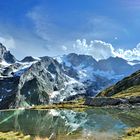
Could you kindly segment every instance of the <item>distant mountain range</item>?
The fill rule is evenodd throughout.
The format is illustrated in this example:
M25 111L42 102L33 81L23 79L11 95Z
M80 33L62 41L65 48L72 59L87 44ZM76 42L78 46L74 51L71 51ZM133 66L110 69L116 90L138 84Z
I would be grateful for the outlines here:
M135 61L135 65L133 61L133 63L118 57L111 57L107 59L103 60L96 61L92 56L86 55L79 55L74 53L70 53L72 54L65 55L58 57L56 57L56 60L61 64L62 64L64 71L67 75L77 80L82 83L86 86L86 94L94 95L101 90L115 83L125 77L140 69L140 65L139 63L140 61Z
M115 57L117 58L111 57L105 60L96 61L92 56L86 55L80 55L73 53L54 58L46 56L44 57L35 58L31 56L26 56L23 60L19 61L8 51L7 51L6 47L0 44L0 109L9 108L37 105L41 104L45 104L62 101L73 96L81 95L88 96L93 96L103 89L117 82L126 76L127 76L140 69L140 61L129 62L121 58Z

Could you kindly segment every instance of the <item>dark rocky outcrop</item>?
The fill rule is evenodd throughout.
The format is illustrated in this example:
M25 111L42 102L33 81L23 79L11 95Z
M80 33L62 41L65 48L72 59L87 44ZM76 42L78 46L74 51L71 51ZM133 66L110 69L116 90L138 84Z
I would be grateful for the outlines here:
M0 109L5 109L10 108L11 105L12 107L16 99L17 87L17 86L19 83L19 77L9 77L7 78L0 78Z
M25 58L20 61L22 62L31 62L36 61L38 60L32 57L33 56L29 56L25 57Z
M87 98L85 102L85 105L96 106L101 107L102 106L115 105L119 105L121 102L121 100L119 99L108 98L102 97L103 98L97 97L93 98Z

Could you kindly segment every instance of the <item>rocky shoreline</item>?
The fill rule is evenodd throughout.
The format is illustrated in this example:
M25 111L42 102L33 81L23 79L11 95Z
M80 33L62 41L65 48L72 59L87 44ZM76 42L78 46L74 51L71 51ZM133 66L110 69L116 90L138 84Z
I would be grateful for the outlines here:
M123 98L119 98L105 97L97 97L91 98L93 97L86 98L85 103L83 104L90 106L100 107L107 106L115 106L128 105L132 106L133 105L140 105L140 96L134 96L136 97L132 96L134 97Z
M53 109L71 109L82 108L80 109L89 108L99 107L104 108L104 107L107 108L135 108L140 107L140 96L132 96L134 97L130 96L132 97L122 98L105 97L94 97L82 98L70 101L66 101L57 103L42 105L29 106L27 107L15 108L0 110L3 111L13 110L20 109L26 109L30 110L31 109L35 110L42 109L40 110Z
M36 109L34 110L39 109L69 109L82 108L80 109L89 108L99 107L104 108L104 107L107 108L135 108L140 107L140 96L136 96L138 97L121 98L117 98L103 97L89 97L85 99L79 99L72 101L68 101L56 103L45 105L41 105L29 107L28 109Z

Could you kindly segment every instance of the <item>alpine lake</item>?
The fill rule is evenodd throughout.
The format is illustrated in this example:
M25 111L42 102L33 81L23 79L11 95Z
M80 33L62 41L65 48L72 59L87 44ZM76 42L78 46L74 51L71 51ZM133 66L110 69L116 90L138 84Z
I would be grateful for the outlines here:
M31 135L32 139L33 138L37 136L44 138L47 137L51 139L52 140L86 140L99 140L103 139L106 140L110 140L119 139L120 136L122 136L127 128L136 127L140 126L140 108L127 108L123 109L111 108L85 108L84 110L74 109L75 110L65 109L56 109L40 110L22 109L12 110L8 110L0 111L0 131L3 132L13 131L17 131L21 132L26 135Z
M33 138L37 136L44 138L47 137L51 139L52 140L116 140L123 136L125 132L126 129L140 126L140 108L127 108L123 109L117 108L86 108L82 110L78 109L50 109L42 110L24 109L10 110L6 110L0 111L0 131L2 132L15 131L21 132L26 135L30 135Z

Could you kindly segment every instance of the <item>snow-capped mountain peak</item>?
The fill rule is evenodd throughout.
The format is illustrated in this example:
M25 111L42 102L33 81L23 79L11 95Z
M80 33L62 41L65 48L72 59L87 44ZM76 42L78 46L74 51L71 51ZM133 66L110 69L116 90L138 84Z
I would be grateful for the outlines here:
M62 101L81 96L93 96L101 90L110 85L114 83L137 70L140 69L140 64L131 65L125 60L121 58L116 57L116 58L111 57L107 59L103 60L97 61L91 56L87 55L81 55L73 53L53 58L48 56L37 58L30 56L25 57L23 60L19 61L8 51L6 49L1 43L0 46L0 56L1 60L0 64L0 84L2 85L0 88L0 108L7 107L5 108L14 107L19 107L32 105L37 104L45 104Z

